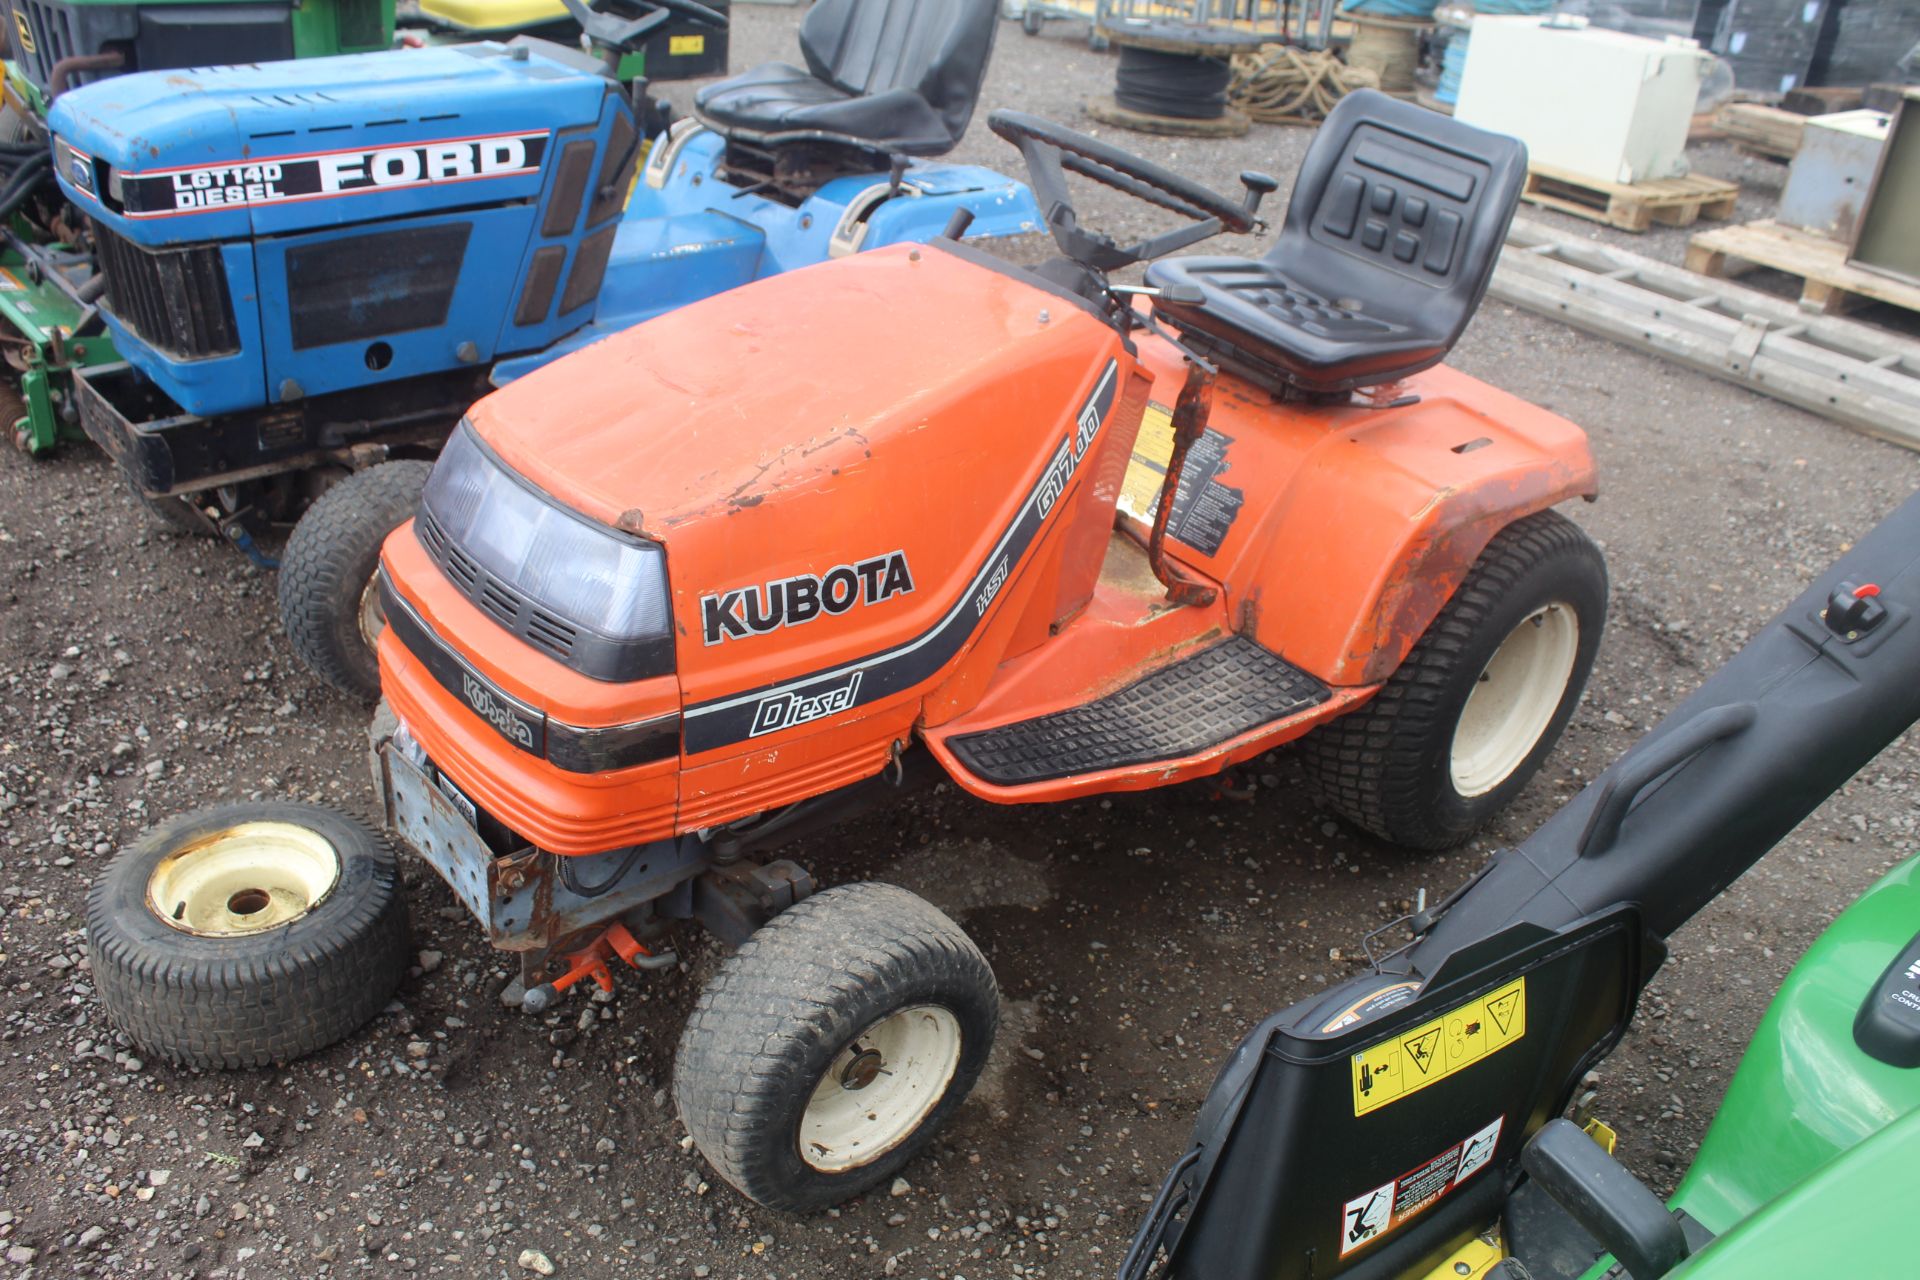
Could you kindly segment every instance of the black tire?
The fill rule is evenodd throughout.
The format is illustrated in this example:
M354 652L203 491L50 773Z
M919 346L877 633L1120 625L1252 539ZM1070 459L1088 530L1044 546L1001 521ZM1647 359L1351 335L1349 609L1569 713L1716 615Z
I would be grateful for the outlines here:
M202 517L189 507L187 499L176 497L152 497L144 492L131 474L123 468L115 466L126 490L145 512L151 524L162 530L191 536L212 537L218 532L208 520Z
M1031 37L1039 34L1042 29L1043 21L1043 16L1030 7L1022 13L1021 26L1024 34Z
M773 1209L804 1213L832 1206L896 1174L947 1120L972 1088L990 1053L999 1014L998 990L987 962L966 934L949 918L910 892L884 883L857 883L822 891L774 918L723 964L700 998L681 1039L674 1069L675 1099L682 1122L714 1169L745 1196ZM958 1057L943 1093L913 1128L876 1155L842 1170L825 1171L801 1154L801 1125L814 1091L840 1055L894 1014L926 1006L946 1011L959 1028Z
M237 1069L287 1062L333 1044L356 1030L385 1005L410 963L407 916L394 852L386 840L355 818L319 807L277 803L248 803L203 810L162 823L117 855L91 887L87 904L88 949L96 988L111 1021L145 1050L179 1066ZM248 823L275 823L298 828L324 839L338 859L338 879L306 914L261 932L223 937L191 932L168 923L149 903L149 884L169 857L205 844L210 837Z
M414 514L432 464L423 460L386 462L350 476L327 491L298 521L281 556L278 596L283 625L293 651L313 674L343 693L370 703L380 696L376 653L362 625L362 608L379 564L380 549L388 534Z
M1301 740L1300 757L1310 783L1326 805L1382 839L1416 849L1441 850L1461 843L1517 796L1552 751L1578 703L1595 658L1605 621L1608 581L1603 554L1580 529L1555 511L1545 511L1517 520L1496 535L1399 668L1366 705L1319 728ZM1453 777L1453 742L1466 704L1495 653L1523 622L1551 604L1569 608L1579 627L1572 667L1554 711L1529 752L1497 785L1473 795L1462 794Z

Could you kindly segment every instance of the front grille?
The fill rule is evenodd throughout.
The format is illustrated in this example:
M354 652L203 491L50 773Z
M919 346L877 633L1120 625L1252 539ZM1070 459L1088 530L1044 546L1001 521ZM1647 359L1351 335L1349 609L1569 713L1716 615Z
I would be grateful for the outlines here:
M12 0L13 24L7 35L16 56L34 85L43 91L47 90L50 71L57 62L70 56L97 53L99 49L79 47L74 12L65 4L47 3L43 0ZM74 76L74 84L85 83L96 77L91 72ZM29 33L34 49L27 51L21 29L23 23Z
M431 514L422 507L415 522L420 541L439 566L446 578L479 608L528 644L564 662L571 658L579 636L578 629L527 598L524 593L486 571L452 542Z
M240 349L220 247L210 244L158 251L134 244L93 219L93 232L106 282L107 310L152 348L179 359L197 359L230 354Z
M549 719L541 710L504 691L470 665L438 635L382 574L378 579L380 596L390 633L446 691L517 748L571 773L600 773L674 758L680 752L681 718L677 710L642 721L603 727L580 727Z

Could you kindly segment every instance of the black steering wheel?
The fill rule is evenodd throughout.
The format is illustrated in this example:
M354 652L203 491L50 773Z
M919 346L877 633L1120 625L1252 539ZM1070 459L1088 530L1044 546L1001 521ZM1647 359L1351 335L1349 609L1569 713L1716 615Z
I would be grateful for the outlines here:
M630 52L637 48L644 38L675 15L717 30L726 30L730 24L728 17L694 0L636 0L643 11L636 17L630 18L592 7L584 0L562 0L567 10L594 43L617 53Z
M1222 231L1249 232L1261 225L1256 215L1260 199L1278 184L1265 174L1242 173L1248 194L1244 201L1235 201L1201 184L1089 136L1026 113L1001 109L990 113L989 129L1020 148L1055 237L1067 254L1089 266L1108 269L1164 253ZM1198 225L1172 234L1181 242L1162 244L1171 237L1162 236L1123 251L1106 238L1081 230L1070 202L1064 177L1070 171L1146 202L1194 220Z

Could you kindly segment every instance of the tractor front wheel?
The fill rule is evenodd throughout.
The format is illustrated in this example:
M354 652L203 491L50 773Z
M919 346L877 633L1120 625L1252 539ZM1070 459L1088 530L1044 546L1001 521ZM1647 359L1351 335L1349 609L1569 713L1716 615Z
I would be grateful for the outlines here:
M821 891L777 916L727 959L703 993L683 1033L674 1068L674 1095L682 1122L711 1165L741 1193L770 1208L804 1213L836 1204L890 1177L915 1155L961 1104L987 1061L998 1020L998 990L985 958L955 922L906 889L861 882Z
M1365 706L1316 730L1301 741L1301 758L1311 784L1327 805L1382 839L1413 848L1439 850L1461 843L1517 796L1548 757L1576 707L1596 656L1606 611L1607 575L1602 553L1578 527L1554 511L1545 511L1518 520L1497 534L1398 669Z
M381 546L391 532L414 514L432 464L418 459L383 463L352 475L329 489L297 522L281 558L277 592L283 625L292 649L311 672L339 691L371 703L380 696L376 645L386 623L376 584Z

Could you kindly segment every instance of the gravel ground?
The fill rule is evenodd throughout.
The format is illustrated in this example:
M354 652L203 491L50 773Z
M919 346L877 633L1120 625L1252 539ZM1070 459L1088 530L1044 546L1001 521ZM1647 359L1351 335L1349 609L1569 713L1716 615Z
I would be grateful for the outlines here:
M279 640L271 581L222 546L153 531L100 456L79 447L52 462L0 459L0 637L6 656L0 706L0 1083L0 1275L513 1276L532 1249L566 1277L1109 1276L1228 1045L1264 1013L1350 970L1361 934L1400 912L1420 887L1442 892L1539 823L1920 480L1920 459L1768 400L1489 302L1457 353L1456 364L1585 425L1604 468L1602 500L1570 512L1606 546L1614 576L1613 619L1589 695L1559 751L1519 805L1471 848L1429 859L1380 846L1311 807L1284 752L1245 771L1246 800L1206 785L1014 813L946 789L793 850L825 882L886 878L921 892L960 920L993 961L1007 1001L999 1050L978 1093L902 1182L833 1213L795 1220L746 1205L686 1149L664 1091L674 1042L713 951L695 944L689 974L625 981L612 999L573 1000L541 1021L502 1009L493 997L507 974L433 876L409 872L419 963L385 1013L345 1044L276 1072L195 1075L148 1064L106 1024L92 998L81 927L86 884L117 848L158 817L221 800L268 796L373 808L361 761L365 714L304 676ZM1911 737L1889 751L1680 935L1629 1042L1604 1066L1600 1110L1621 1129L1625 1159L1663 1189L1690 1156L1771 990L1831 915L1915 845L1920 756ZM985 100L1083 124L1078 104L1112 76L1072 23L1030 40L1006 26ZM1291 175L1308 135L1260 127L1238 142L1122 138L1150 157L1223 186L1248 166ZM790 54L797 10L740 8L733 66ZM976 126L959 157L1007 168L1013 152ZM1095 223L1131 224L1118 197L1089 197ZM1627 238L1636 250L1674 257L1677 237ZM1749 164L1708 148L1702 167ZM1594 227L1533 212L1578 235Z

